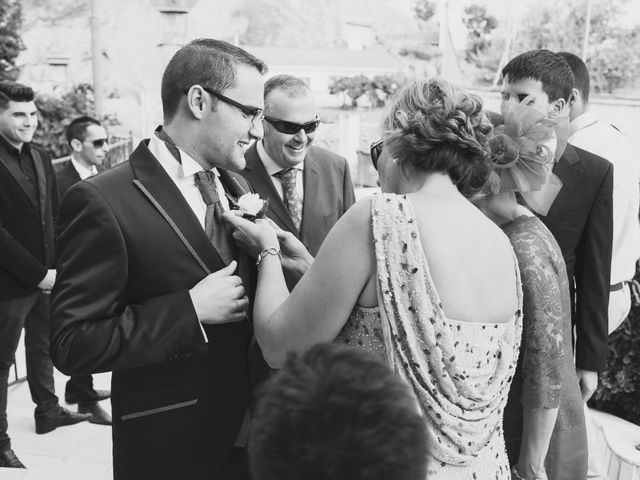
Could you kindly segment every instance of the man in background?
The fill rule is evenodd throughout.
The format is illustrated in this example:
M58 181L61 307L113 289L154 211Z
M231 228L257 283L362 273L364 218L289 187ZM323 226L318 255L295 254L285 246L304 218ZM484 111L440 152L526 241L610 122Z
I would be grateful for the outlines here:
M257 141L246 153L247 166L243 174L261 198L269 199L269 209L267 214L279 227L296 235L304 244L310 253L315 256L329 231L338 220L355 201L355 196L347 160L325 149L312 145L320 123L317 106L309 88L303 80L289 75L277 75L266 81L264 93L265 117L263 121L264 137L262 141ZM296 284L288 277L288 283L291 288Z
M50 158L45 151L31 143L38 124L38 112L34 100L34 91L29 87L12 81L1 81L0 86L0 467L25 468L13 451L7 431L7 388L10 369L15 360L15 354L23 326L25 330L25 348L27 379L32 399L35 404L35 433L44 434L60 426L73 424L88 419L90 415L72 413L60 406L54 388L53 367L49 352L50 317L49 312L49 294L56 280L54 241L54 230L58 209L58 192Z
M66 137L71 150L71 159L56 175L59 192L61 199L73 184L104 171L103 163L108 150L107 139L107 133L98 120L87 116L82 116L71 121L66 130ZM78 412L91 414L89 421L96 424L111 425L111 417L97 402L110 397L110 392L103 390L95 390L93 386L93 379L91 375L73 375L67 382L65 390L65 402L71 404L78 404Z

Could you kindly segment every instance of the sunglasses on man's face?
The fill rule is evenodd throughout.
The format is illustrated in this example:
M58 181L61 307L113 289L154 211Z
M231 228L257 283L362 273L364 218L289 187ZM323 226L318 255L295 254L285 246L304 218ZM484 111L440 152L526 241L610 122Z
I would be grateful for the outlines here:
M382 139L371 144L370 150L370 154L373 165L376 170L378 169L378 160L383 149L384 145L384 143Z
M107 143L107 139L103 138L101 139L97 139L92 141L92 144L94 148L99 149L97 148L101 148Z
M305 133L308 134L315 132L319 126L320 122L318 119L302 124L291 122L286 121L274 118L269 116L265 116L264 119L275 128L278 132L292 135L297 134L300 130L304 130Z

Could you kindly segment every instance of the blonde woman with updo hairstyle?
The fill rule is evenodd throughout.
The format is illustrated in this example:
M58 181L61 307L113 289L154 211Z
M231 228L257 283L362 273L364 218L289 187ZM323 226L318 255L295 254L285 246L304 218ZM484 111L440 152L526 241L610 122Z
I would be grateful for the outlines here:
M360 200L335 224L314 260L309 258L295 237L274 230L266 221L251 222L229 214L226 219L236 227L235 239L259 257L258 284L254 307L254 330L267 362L275 368L281 366L289 351L305 351L318 342L337 341L381 355L411 387L429 432L428 479L510 479L502 431L502 415L519 351L522 297L517 263L506 235L464 197L483 185L491 173L486 140L492 128L482 112L482 101L438 79L411 83L392 100L383 118L381 141L372 145L372 158L378 169L382 193ZM286 288L282 268L306 272L290 295Z

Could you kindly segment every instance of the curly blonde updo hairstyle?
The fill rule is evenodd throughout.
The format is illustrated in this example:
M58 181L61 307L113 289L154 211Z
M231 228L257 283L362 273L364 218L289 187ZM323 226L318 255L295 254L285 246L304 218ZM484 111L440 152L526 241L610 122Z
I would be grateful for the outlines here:
M406 87L393 99L383 117L383 135L385 146L406 172L407 165L417 171L447 173L462 194L471 195L480 190L486 182L491 171L491 164L489 159L488 140L493 127L482 111L483 105L479 97L466 93L441 79L417 80Z

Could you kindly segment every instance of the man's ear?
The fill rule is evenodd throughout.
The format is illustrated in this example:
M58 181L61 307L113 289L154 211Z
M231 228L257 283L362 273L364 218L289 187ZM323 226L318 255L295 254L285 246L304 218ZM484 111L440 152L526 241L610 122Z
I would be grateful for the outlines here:
M81 151L83 147L82 142L78 139L72 139L70 143L70 145L73 151L78 152L80 152Z
M571 108L580 98L580 93L578 89L574 88L573 88L571 92L571 93L568 104Z
M204 88L197 84L191 87L187 92L186 97L186 104L187 108L195 118L200 119L202 118L207 108L206 103L206 98L204 94Z
M561 113L564 109L567 104L566 100L562 98L557 98L553 103L553 109L552 111L554 115L557 115Z

